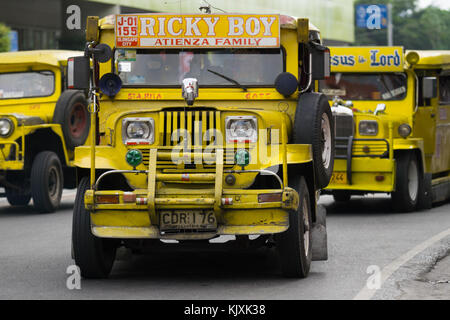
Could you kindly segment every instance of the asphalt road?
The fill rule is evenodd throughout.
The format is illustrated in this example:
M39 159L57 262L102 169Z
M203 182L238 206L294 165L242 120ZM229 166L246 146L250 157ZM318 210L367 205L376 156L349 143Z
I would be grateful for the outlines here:
M368 277L367 268L372 265L392 271L391 279L395 279L397 267L406 267L402 257L416 256L415 250L423 250L422 255L433 256L431 238L450 229L450 204L443 204L427 211L404 214L390 212L390 199L384 196L370 197L359 197L344 205L335 204L330 196L321 197L320 202L326 205L328 213L327 223L329 247L329 260L325 262L313 262L309 278L300 280L285 279L281 275L276 253L271 249L249 252L156 253L151 255L133 256L131 260L116 262L109 280L81 280L81 290L70 290L66 288L67 268L74 263L70 255L71 222L74 194L70 192L64 195L61 210L52 214L38 214L33 212L32 207L10 207L5 200L0 200L0 299L353 299L364 290ZM375 297L383 291L383 285Z

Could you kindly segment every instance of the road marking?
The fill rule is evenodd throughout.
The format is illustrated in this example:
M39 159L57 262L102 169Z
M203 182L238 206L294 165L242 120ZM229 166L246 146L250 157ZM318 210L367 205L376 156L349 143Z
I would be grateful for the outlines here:
M403 265L417 255L426 249L442 239L450 235L450 228L445 230L421 243L392 262L382 269L380 275L381 280L380 289L386 280L396 271ZM377 289L369 289L366 284L363 289L352 299L357 300L370 300L374 295L377 291Z

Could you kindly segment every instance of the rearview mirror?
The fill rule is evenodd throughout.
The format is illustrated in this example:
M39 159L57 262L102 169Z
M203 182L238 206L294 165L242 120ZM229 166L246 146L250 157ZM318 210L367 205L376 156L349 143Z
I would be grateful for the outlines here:
M312 71L312 80L322 80L330 76L330 53L329 48L319 45L315 45L311 47Z
M72 57L68 59L67 66L67 85L69 89L73 89L80 90L89 89L90 69L90 61L88 57L82 56Z
M98 44L93 48L89 50L93 53L95 59L99 62L104 63L108 61L112 58L112 49L106 44Z
M423 98L427 99L436 98L437 96L437 78L435 77L424 77L422 83L422 94Z

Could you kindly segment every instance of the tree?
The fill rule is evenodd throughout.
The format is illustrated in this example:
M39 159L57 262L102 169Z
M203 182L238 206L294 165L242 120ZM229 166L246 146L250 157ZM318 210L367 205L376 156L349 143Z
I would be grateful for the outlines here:
M1 23L0 24L0 52L10 51L10 29L5 25Z
M377 4L383 4L392 3L393 13L392 13L394 29L393 36L394 45L398 45L403 46L407 49L450 49L450 12L431 6L421 9L417 7L417 0L376 0ZM356 28L355 41L355 45L387 45L387 29L375 30ZM368 0L357 0L354 4L365 4Z

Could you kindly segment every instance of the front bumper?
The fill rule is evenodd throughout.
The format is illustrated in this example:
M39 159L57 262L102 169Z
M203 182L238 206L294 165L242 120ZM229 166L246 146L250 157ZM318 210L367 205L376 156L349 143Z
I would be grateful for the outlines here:
M282 190L254 190L224 189L218 206L214 197L214 190L192 190L188 193L180 194L179 190L162 190L156 194L153 205L148 203L146 190L137 190L133 192L113 191L97 191L89 190L85 195L85 206L91 213L92 233L98 237L115 238L142 238L165 239L207 239L219 235L271 234L286 231L289 226L289 210L298 208L298 193L292 189L286 188ZM216 230L210 232L166 234L160 232L159 225L159 210L175 210L177 209L209 209L214 211L218 225ZM116 204L95 204L96 197L113 194L118 195L120 203ZM258 198L261 194L278 193L282 194L282 201L259 203ZM125 199L132 198L141 203L126 203Z
M364 158L354 158L350 160L344 159L335 159L334 165L333 178L325 190L343 190L367 192L391 192L395 190L395 170L396 168L394 159ZM351 179L350 179L347 171L348 161L352 161L351 168Z
M289 226L289 211L297 209L299 202L297 191L283 185L280 178L280 189L249 190L245 189L229 189L223 188L223 175L233 170L224 170L222 161L216 161L216 168L214 173L192 173L188 175L179 173L157 173L156 166L149 166L149 170L134 172L138 174L145 174L148 178L148 189L137 189L132 192L116 191L109 190L105 191L89 190L84 194L85 208L90 212L92 233L97 237L134 239L138 238L159 239L209 239L219 235L235 235L268 234L278 233L286 231ZM213 211L217 222L217 228L213 230L181 230L177 232L165 233L160 231L160 210L200 210ZM149 163L156 163L157 155L157 149L151 149ZM100 201L106 197L113 196L115 203L107 203ZM270 201L263 197L268 194L276 195ZM218 159L223 157L223 151L216 151ZM201 182L201 187L195 187L197 182ZM193 182L186 188L185 182ZM165 183L173 187L161 187Z

